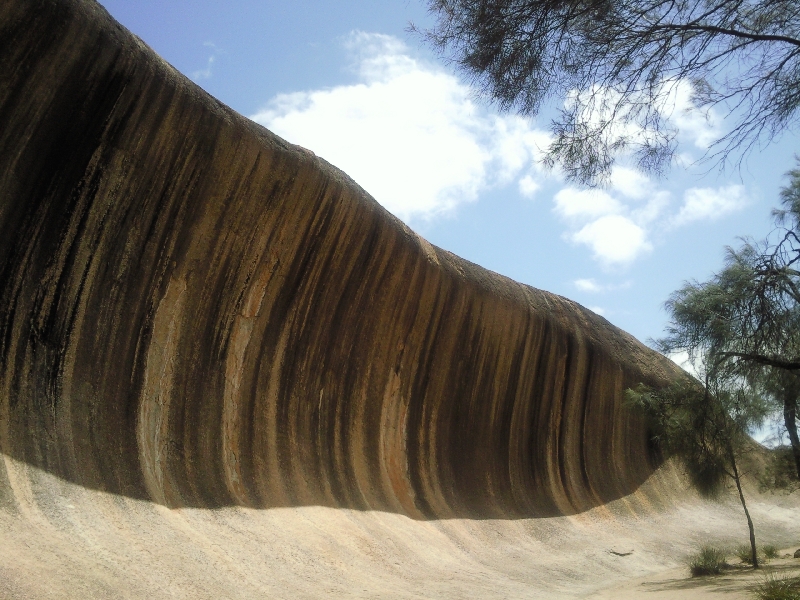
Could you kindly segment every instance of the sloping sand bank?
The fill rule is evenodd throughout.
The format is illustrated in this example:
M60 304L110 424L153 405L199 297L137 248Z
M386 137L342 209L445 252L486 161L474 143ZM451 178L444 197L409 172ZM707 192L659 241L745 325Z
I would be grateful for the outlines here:
M392 513L318 507L279 508L264 510L230 507L218 509L171 509L154 503L88 490L22 464L14 464L29 483L19 511L0 510L0 598L326 598L544 598L721 598L721 591L742 593L751 578L745 572L709 581L690 581L683 560L698 544L710 541L734 546L747 540L746 526L734 498L722 503L702 502L686 490L684 502L676 506L657 506L666 486L681 486L673 473L661 473L630 496L574 516L536 519L492 520L456 519L421 521ZM751 507L760 541L788 547L800 539L799 506L783 497L752 498Z

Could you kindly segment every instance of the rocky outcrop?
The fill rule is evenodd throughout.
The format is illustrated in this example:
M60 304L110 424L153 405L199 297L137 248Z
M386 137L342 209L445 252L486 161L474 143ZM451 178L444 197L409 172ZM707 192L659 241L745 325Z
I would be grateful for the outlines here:
M430 245L389 214L341 171L233 112L187 80L89 0L0 1L0 395L0 449L4 455L81 486L173 507L269 507L314 505L395 512L416 518L541 516L573 514L634 492L659 463L642 419L623 405L623 389L640 381L664 382L678 373L671 364L595 314L569 300L513 282ZM13 509L18 495L15 480L0 466L0 500Z

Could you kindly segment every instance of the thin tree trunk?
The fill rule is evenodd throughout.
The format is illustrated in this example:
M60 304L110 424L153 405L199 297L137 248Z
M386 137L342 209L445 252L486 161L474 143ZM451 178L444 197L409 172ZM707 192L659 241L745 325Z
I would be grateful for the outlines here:
M739 474L735 458L732 452L730 457L733 469L733 473L740 500L744 510L748 524L753 568L756 569L760 568L758 562L756 542L753 522L749 513L744 497Z
M784 397L784 421L790 440L797 471L798 479L800 479L800 439L798 436L796 421L797 404L796 399L786 394Z

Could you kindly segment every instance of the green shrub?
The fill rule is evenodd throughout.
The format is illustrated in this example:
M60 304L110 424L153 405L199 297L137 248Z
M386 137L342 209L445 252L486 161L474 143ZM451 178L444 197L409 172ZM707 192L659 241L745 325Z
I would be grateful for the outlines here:
M777 576L770 574L765 579L755 590L755 597L759 600L800 600L800 577Z
M779 549L774 545L769 544L763 546L762 549L764 557L768 559L775 559L779 557Z
M752 565L752 552L750 544L743 544L736 547L735 554L742 563Z
M712 546L703 546L698 553L690 557L689 562L689 566L692 577L720 574L727 565L726 560L726 551Z

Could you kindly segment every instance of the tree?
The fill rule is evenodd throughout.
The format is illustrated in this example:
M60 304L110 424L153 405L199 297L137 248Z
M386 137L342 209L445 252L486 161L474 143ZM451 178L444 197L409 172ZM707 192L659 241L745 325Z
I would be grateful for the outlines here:
M757 383L767 396L772 398L776 404L782 408L784 423L790 442L790 446L794 460L798 481L800 481L800 442L797 429L797 402L800 395L800 373L779 369L771 369L763 373L763 380Z
M692 104L697 110L722 109L735 126L711 145L710 154L724 164L736 149L744 156L760 139L768 141L797 122L800 99L800 6L796 0L531 0L428 0L436 25L422 32L423 38L467 76L480 93L506 110L515 109L525 115L536 115L546 101L561 100L564 106L552 124L554 139L544 160L548 165L560 164L569 179L592 185L604 181L618 157L627 153L644 172L662 173L674 158L677 131L671 117L677 95L689 90Z
M759 568L754 524L749 512L742 487L740 465L741 457L753 446L748 434L764 420L766 407L759 397L753 395L746 389L723 377L717 378L705 371L705 387L696 380L686 379L661 390L657 390L641 385L635 390L627 390L627 398L631 403L643 409L651 418L656 440L667 454L678 457L682 462L691 481L702 495L715 498L723 487L727 477L734 481L748 526L753 568Z
M724 268L705 283L689 282L672 294L666 305L670 318L666 336L656 342L656 348L667 354L686 352L690 359L703 358L708 364L712 377L736 378L748 384L752 390L772 399L778 409L782 409L799 479L800 475L800 441L797 430L797 404L800 393L800 272L797 267L800 260L800 168L789 172L790 184L781 190L783 209L774 212L777 218L776 241L772 244L768 240L758 243L746 240L739 250L728 249Z

